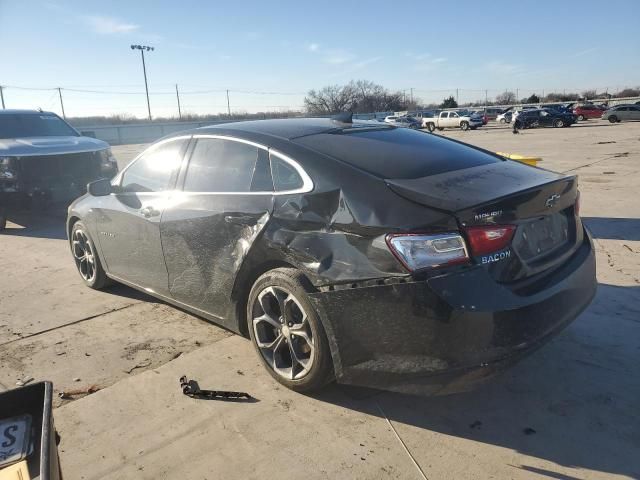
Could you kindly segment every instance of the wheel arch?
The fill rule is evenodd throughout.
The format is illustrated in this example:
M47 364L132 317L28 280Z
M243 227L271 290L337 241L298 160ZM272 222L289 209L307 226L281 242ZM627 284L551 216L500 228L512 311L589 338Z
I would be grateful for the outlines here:
M68 218L67 223L67 230L66 228L67 238L69 239L71 238L71 234L73 227L77 222L81 220L80 216L74 215L73 215Z
M246 318L246 310L248 297L252 287L258 278L265 273L271 270L279 268L292 268L299 270L296 266L282 259L272 258L257 263L245 261L236 276L231 294L233 313L237 326L237 331L243 336L248 339L249 335Z

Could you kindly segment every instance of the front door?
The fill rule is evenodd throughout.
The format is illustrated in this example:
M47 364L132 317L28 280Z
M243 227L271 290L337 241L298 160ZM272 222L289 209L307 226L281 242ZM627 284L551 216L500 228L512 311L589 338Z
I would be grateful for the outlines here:
M236 329L238 325L232 325L231 295L236 275L255 239L261 234L269 219L273 206L273 190L267 150L239 140L208 136L197 138L185 172L177 182L183 185L183 192L177 192L171 203L164 212L161 224L162 243L167 266L170 295L176 300L214 316L226 327Z
M187 141L184 137L157 144L145 152L123 171L114 187L115 192L105 199L96 213L98 238L105 266L110 274L121 279L160 294L167 294L168 286L167 272L162 249L160 234L160 222L163 212L171 198L171 192Z

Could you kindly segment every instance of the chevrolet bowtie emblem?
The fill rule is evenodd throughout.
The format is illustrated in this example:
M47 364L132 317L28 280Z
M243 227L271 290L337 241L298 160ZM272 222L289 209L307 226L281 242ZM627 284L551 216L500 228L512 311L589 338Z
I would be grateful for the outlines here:
M560 198L561 196L558 194L553 194L553 195L547 198L545 202L545 206L548 208L550 208L554 206Z

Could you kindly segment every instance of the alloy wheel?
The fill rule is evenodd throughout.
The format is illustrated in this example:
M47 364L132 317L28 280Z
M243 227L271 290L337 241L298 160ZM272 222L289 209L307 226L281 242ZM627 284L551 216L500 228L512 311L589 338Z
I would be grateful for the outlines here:
M260 292L256 299L252 308L252 324L256 343L267 364L280 376L288 380L298 380L306 376L312 369L315 349L313 335L307 314L298 299L291 293L281 287L269 286Z
M73 232L72 241L72 252L79 272L83 279L88 282L94 281L96 276L95 254L92 246L87 236L83 230L78 229Z

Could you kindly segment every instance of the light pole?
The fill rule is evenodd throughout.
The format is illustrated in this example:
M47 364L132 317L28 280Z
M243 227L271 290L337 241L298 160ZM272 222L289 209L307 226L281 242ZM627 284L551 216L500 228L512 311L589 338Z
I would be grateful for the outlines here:
M144 52L147 51L153 51L154 47L139 45L130 45L131 49L133 50L137 49L141 51L141 54L143 69L145 84L148 112L149 120L152 120L150 108L149 96L147 79Z

